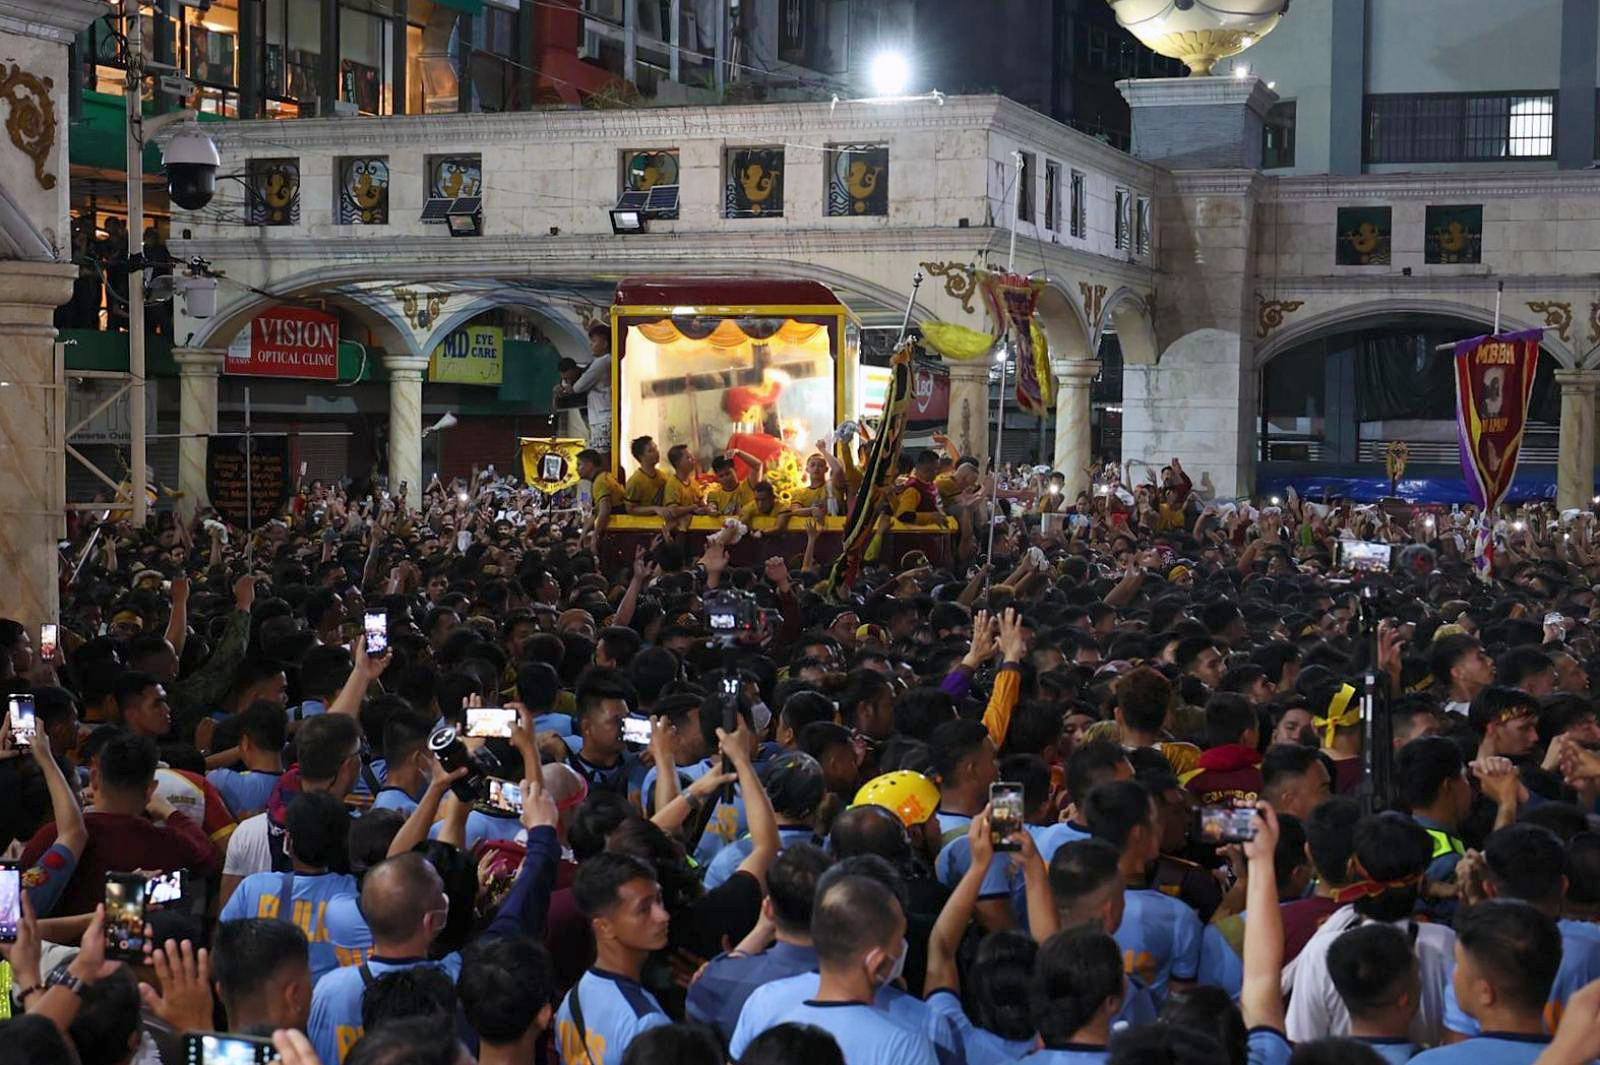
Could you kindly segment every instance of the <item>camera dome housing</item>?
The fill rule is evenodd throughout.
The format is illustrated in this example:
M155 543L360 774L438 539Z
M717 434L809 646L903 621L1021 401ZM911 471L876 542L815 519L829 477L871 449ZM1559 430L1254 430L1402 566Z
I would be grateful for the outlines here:
M206 134L191 126L176 133L165 144L163 150L163 162L167 175L168 192L173 203L185 209L196 210L205 207L214 196L217 172L220 166L220 157L213 141Z

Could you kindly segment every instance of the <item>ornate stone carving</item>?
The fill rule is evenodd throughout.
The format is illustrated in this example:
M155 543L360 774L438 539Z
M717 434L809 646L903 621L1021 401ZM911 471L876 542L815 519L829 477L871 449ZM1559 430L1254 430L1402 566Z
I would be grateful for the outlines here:
M1274 330L1282 325L1287 314L1298 310L1305 305L1303 300L1268 300L1257 292L1258 313L1256 334L1258 339L1264 339Z
M42 78L22 70L19 64L12 64L0 82L0 96L10 107L4 124L12 144L32 160L36 179L43 189L49 190L56 186L57 178L45 168L56 141L56 116L51 95L53 80L48 77Z
M1561 301L1526 301L1526 306L1535 313L1543 315L1545 326L1556 330L1560 338L1564 343L1569 341L1569 333L1573 319L1571 302Z
M970 264L953 261L923 262L918 264L931 275L944 278L944 290L947 295L960 302L964 313L973 314L972 301L977 292L975 271Z
M443 306L451 296L449 292L428 292L422 293L396 285L392 291L401 304L401 308L411 326L415 329L428 329L437 322Z
M1600 302L1591 302L1589 312L1589 342L1593 344L1600 343Z
M1104 298L1108 290L1106 285L1092 285L1087 282L1080 281L1079 286L1082 296L1085 315L1090 325L1091 330L1098 330L1104 303Z

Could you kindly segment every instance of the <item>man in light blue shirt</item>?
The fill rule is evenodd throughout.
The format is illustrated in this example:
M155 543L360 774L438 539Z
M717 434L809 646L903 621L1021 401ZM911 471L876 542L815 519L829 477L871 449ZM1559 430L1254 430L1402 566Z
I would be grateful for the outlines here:
M1126 890L1122 918L1114 936L1123 949L1126 969L1147 985L1158 1003L1165 999L1170 985L1194 983L1200 966L1203 931L1195 912L1185 904L1154 889ZM1117 780L1103 784L1091 791L1084 805L1087 824L1094 836L1120 849L1119 866L1126 882L1141 883L1146 868L1159 856L1161 835L1157 810L1149 792L1136 781Z
M432 723L423 715L410 711L398 711L390 716L384 727L382 740L385 765L385 772L382 785L374 796L372 809L394 809L406 817L415 810L428 784L431 772L431 756L426 743L432 730Z
M1533 1065L1549 1043L1544 1014L1561 960L1562 938L1554 920L1526 902L1491 900L1460 910L1456 920L1455 968L1451 981L1460 1009L1475 1021L1483 1034L1424 1052L1412 1060L1420 1065Z
M330 938L324 917L329 904L335 897L354 894L358 887L353 876L330 871L329 866L343 850L350 822L344 804L328 792L302 793L291 802L285 814L286 848L293 871L255 873L244 878L219 914L222 922L243 918L275 918L292 923L304 933L309 944L313 982L348 960L340 957Z
M832 1033L843 1051L847 1065L941 1065L932 1042L924 1032L899 1022L876 1004L877 992L897 976L906 952L904 913L892 890L876 879L843 869L827 874L819 888L812 920L812 936L821 969L814 992L802 1001L792 998L768 1018L757 1017L748 1002L728 1048L735 1059L743 1055L751 1040L769 1028L786 1023L812 1024Z
M620 1065L630 1042L643 1031L672 1023L652 994L639 983L644 964L651 954L667 946L669 919L653 869L640 859L614 852L602 852L581 863L571 888L578 907L591 924L596 944L596 962L562 1000L555 1016L557 1050L563 1065Z
M428 961L429 948L446 925L450 904L439 875L422 854L409 853L385 860L367 873L361 891L361 909L373 934L374 948L369 960L357 966L339 968L327 973L314 987L307 1034L323 1065L339 1065L361 1036L361 1001L366 986L385 972L420 965L437 965L454 979L460 970L460 956L453 953L437 961Z
M274 704L262 701L252 704L239 715L238 759L245 769L217 768L206 772L206 778L222 797L236 822L265 810L267 801L283 772L282 755L288 727L281 709Z

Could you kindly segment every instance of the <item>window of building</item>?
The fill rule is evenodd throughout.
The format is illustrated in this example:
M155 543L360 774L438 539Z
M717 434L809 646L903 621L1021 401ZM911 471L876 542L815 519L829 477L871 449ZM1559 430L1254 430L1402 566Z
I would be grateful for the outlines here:
M1017 220L1031 223L1035 219L1034 192L1034 185L1036 173L1036 159L1034 153L1022 152L1020 168L1015 178L1018 186L1016 192Z
M1269 108L1264 118L1262 164L1264 169L1291 167L1295 162L1296 101L1291 100L1278 102Z
M647 192L658 186L675 186L680 184L679 150L674 148L624 150L621 157L620 192ZM670 210L656 211L651 217L669 220L679 218L678 210L675 206Z
M1083 171L1072 170L1070 174L1069 217L1070 235L1075 238L1085 238L1087 234L1086 215L1086 175Z
M1119 250L1130 249L1133 236L1133 196L1127 188L1119 187L1115 189L1114 206L1114 231L1115 247Z
M452 198L478 196L483 195L483 177L481 157L478 153L454 153L426 156L426 198Z
M827 154L827 185L825 210L828 217L853 217L886 216L888 212L889 150L885 145L831 145Z
M339 157L335 170L334 220L337 225L388 225L390 172L386 156Z
M1061 168L1059 163L1047 160L1045 166L1044 227L1051 232L1059 232L1061 223L1061 211L1060 207L1061 187L1060 176Z
M297 157L249 159L246 166L247 182L247 224L262 226L282 226L297 225L300 220L300 174Z
M1549 159L1555 154L1555 92L1511 93L1452 93L1368 95L1365 100L1364 161L1370 164L1395 163L1493 161L1509 159Z
M784 213L783 183L785 164L784 148L779 147L729 148L725 156L725 181L724 216L728 218L782 218Z
M1146 197L1138 197L1136 201L1135 232L1135 249L1138 255L1149 255L1151 243L1152 219L1151 200Z

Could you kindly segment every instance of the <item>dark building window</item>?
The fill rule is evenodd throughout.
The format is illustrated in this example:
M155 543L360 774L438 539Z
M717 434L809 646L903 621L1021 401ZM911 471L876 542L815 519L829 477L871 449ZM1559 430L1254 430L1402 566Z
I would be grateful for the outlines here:
M1555 157L1556 94L1552 92L1518 93L1452 93L1368 95L1365 101L1365 162L1371 164L1394 163L1493 161L1509 159L1546 159Z
M1035 216L1034 195L1034 184L1036 176L1036 158L1033 153L1023 152L1021 156L1021 165L1017 176L1018 186L1016 201L1017 205L1017 217L1019 221L1032 222Z
M1044 224L1046 229L1052 232L1059 232L1061 225L1061 167L1059 163L1047 160L1045 167Z
M1291 100L1278 102L1270 107L1264 118L1262 164L1264 169L1291 167L1295 162L1296 101Z
M1086 175L1082 171L1072 170L1070 177L1070 199L1069 206L1070 236L1082 239L1087 236L1086 213Z

